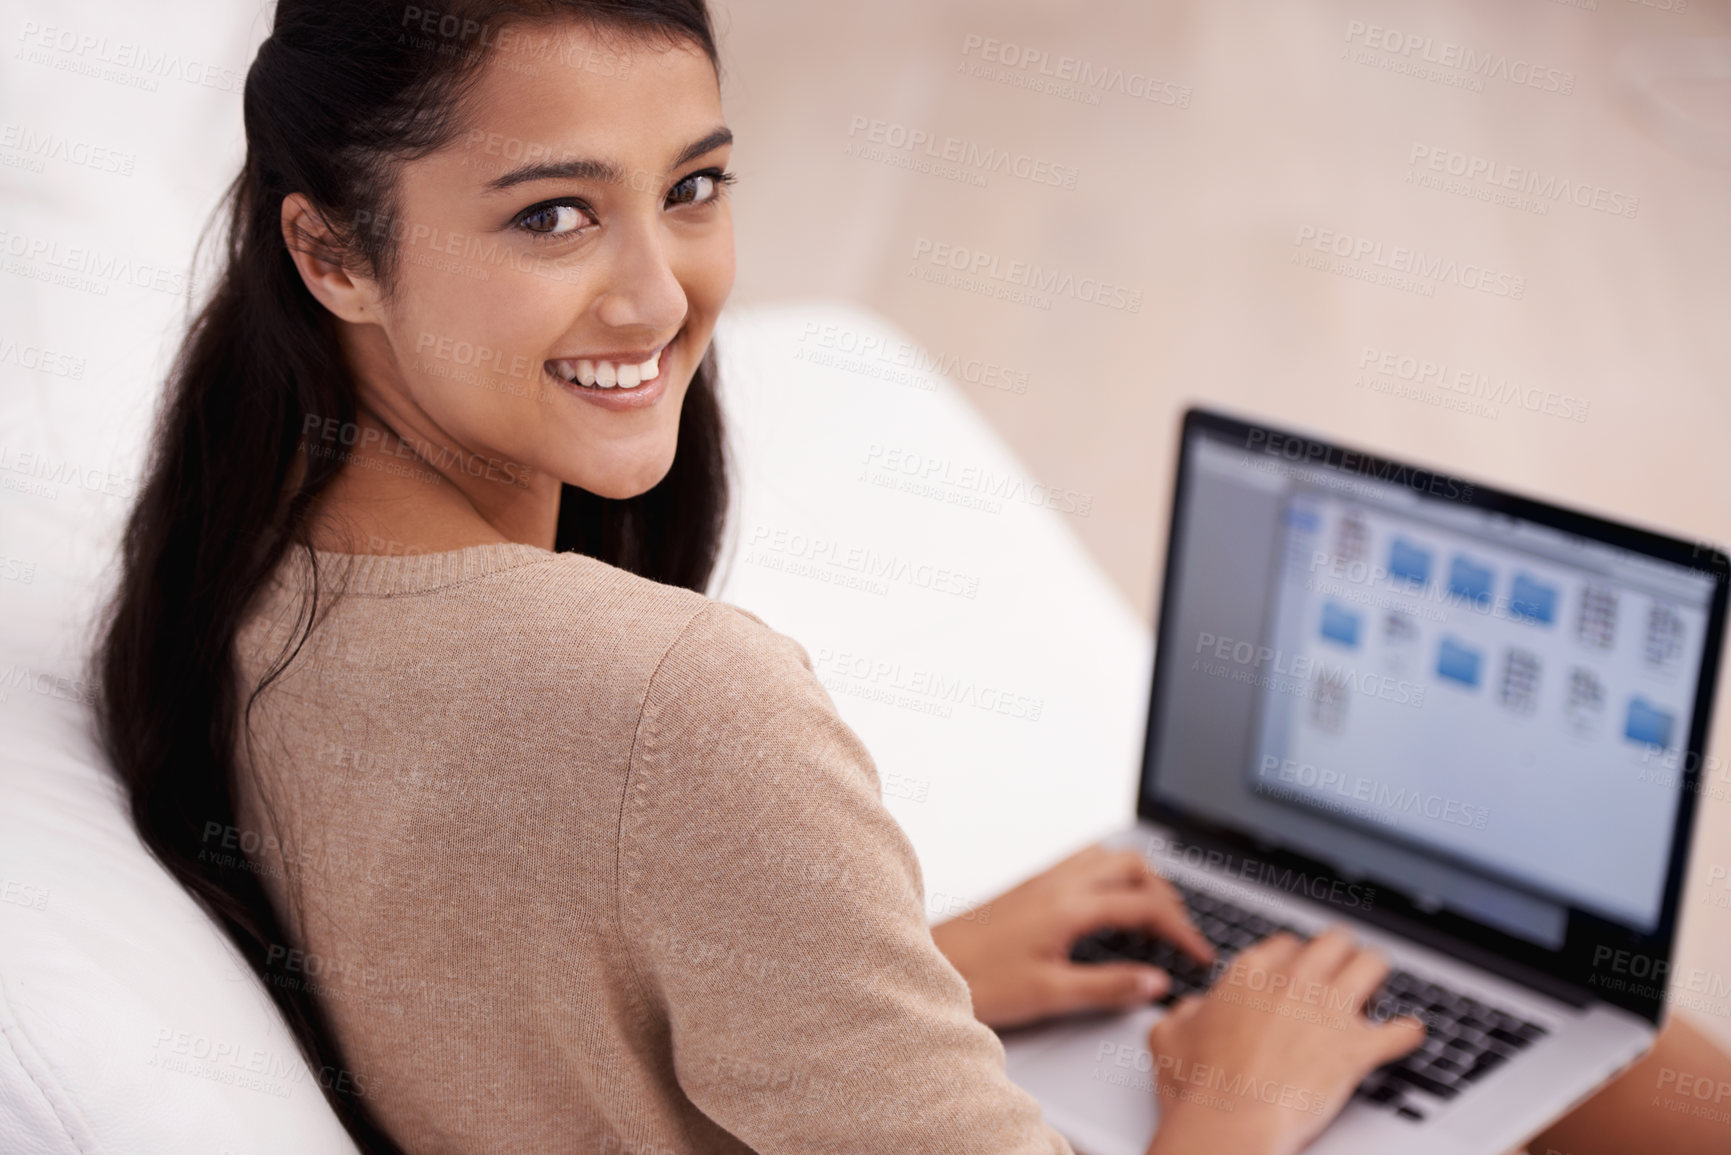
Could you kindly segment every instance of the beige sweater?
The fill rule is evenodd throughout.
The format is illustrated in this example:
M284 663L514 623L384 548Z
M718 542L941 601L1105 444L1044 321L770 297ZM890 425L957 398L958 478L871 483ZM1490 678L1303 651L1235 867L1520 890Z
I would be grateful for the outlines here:
M966 984L935 947L924 919L921 873L910 843L881 803L875 766L812 672L805 650L747 612L583 558L520 545L488 545L413 558L319 554L323 605L334 581L345 588L299 655L257 701L237 795L240 827L294 941L279 949L270 979L312 988L331 1013L349 1069L336 1077L356 1086L410 1152L789 1152L1069 1152L1029 1096L1007 1081L999 1041L972 1017ZM243 684L252 687L289 639L310 567L292 557L240 639Z

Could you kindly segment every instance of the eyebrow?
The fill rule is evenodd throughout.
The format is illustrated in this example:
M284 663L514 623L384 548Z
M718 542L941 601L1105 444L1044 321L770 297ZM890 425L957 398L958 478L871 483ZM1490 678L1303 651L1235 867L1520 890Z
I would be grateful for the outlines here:
M582 180L604 183L622 183L627 179L624 170L613 162L582 158L556 162L539 162L522 165L488 182L484 190L489 193L503 191L523 183L552 179ZM733 134L727 127L720 127L684 148L669 168L677 168L698 157L733 142Z

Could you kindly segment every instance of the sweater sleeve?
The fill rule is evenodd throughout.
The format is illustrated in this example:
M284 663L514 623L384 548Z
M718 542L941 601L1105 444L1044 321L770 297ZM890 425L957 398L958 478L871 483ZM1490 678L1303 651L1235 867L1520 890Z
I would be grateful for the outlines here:
M630 766L620 842L620 918L639 978L667 1021L676 1075L685 1094L707 1116L761 1155L829 1152L1070 1153L1065 1141L1043 1124L1037 1102L1008 1080L998 1037L973 1017L966 983L934 945L924 914L921 876L913 848L881 800L876 769L859 739L840 719L801 647L742 610L714 602L699 612L665 657L650 685Z

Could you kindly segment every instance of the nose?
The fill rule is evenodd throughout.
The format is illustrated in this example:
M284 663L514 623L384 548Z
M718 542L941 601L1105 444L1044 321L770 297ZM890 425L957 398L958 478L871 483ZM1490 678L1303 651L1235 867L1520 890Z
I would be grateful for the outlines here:
M615 234L615 251L603 289L593 307L596 316L605 326L615 329L643 329L658 335L669 335L684 321L688 306L686 294L670 262L656 229L627 229Z

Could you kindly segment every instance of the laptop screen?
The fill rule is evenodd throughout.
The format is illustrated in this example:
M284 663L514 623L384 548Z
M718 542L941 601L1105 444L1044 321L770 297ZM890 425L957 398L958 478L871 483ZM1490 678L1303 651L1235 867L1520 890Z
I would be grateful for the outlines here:
M1273 864L1283 855L1318 864L1330 880L1381 898L1381 905L1593 986L1593 948L1668 954L1680 856L1723 618L1723 558L1714 552L1497 493L1472 482L1198 412L1186 420L1143 786L1143 811L1226 835Z

